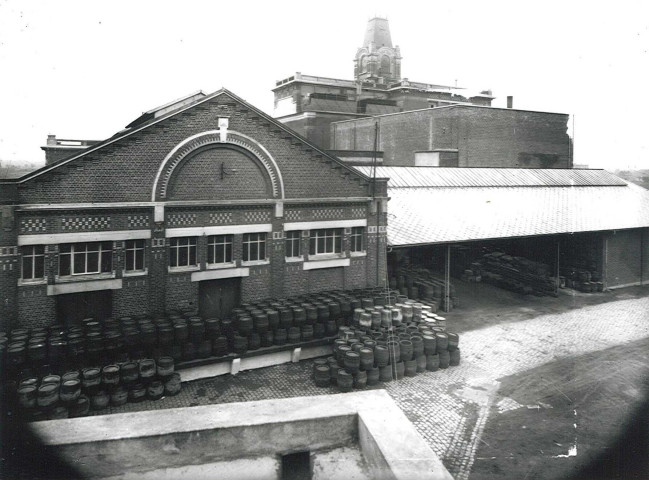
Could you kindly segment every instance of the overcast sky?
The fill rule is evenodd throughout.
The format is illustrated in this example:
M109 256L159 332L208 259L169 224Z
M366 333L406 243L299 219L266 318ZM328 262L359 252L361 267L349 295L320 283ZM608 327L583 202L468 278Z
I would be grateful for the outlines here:
M0 160L16 162L45 162L41 147L50 133L62 138L103 140L118 131L143 112L200 89L208 94L224 86L272 116L274 82L298 71L306 74L353 79L353 57L362 43L367 20L376 15L389 19L393 43L401 46L402 76L414 81L491 89L497 98L493 106L505 106L507 95L514 95L514 108L574 114L575 163L604 168L649 168L649 93L649 2L628 0L612 2L554 1L430 1L414 2L375 1L192 1L28 1L0 0Z

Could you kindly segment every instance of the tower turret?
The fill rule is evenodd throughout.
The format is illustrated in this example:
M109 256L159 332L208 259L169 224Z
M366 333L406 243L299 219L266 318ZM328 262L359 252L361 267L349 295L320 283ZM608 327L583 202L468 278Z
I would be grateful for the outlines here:
M360 82L372 82L386 85L401 80L401 57L399 47L393 47L387 18L376 17L369 20L362 47L358 49L354 60L355 66L355 79Z

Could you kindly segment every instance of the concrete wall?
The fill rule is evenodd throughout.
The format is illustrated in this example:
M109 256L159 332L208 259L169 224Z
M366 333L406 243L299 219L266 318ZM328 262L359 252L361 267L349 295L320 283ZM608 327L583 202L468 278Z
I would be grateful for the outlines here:
M384 152L384 166L415 166L415 152L454 149L458 150L458 166L466 167L557 168L571 168L569 140L567 133L568 115L507 109L455 106L422 110L344 122L333 124L331 136L332 148L336 150L372 150L374 140L374 123L379 122L379 150Z

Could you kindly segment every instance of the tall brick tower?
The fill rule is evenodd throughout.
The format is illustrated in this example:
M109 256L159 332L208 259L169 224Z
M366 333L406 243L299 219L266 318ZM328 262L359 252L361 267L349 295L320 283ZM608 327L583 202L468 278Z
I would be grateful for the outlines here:
M399 47L393 47L387 18L376 17L369 20L362 47L358 49L354 60L355 68L355 80L362 82L370 82L387 85L401 80L401 58Z

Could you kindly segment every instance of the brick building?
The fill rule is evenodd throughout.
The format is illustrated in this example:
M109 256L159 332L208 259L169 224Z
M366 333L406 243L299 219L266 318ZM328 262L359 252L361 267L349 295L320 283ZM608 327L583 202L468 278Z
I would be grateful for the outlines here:
M452 105L444 107L432 108L331 123L330 137L332 153L351 163L358 164L367 163L369 156L361 153L372 151L375 143L380 154L378 163L387 166L491 167L498 168L572 168L571 141L567 133L568 114L562 114L468 105Z
M90 317L104 318L159 313L183 307L198 308L202 315L224 315L238 303L336 289L351 289L384 284L386 273L386 179L375 181L355 171L225 89L209 95L199 93L147 112L106 141L84 146L78 152L17 179L0 180L2 227L0 234L0 328L29 327Z
M410 81L401 76L401 54L398 46L393 46L387 19L377 17L369 20L362 47L358 48L354 60L354 80L338 79L318 76L304 75L299 72L282 80L277 81L274 90L275 106L274 115L277 119L322 148L332 148L330 142L330 123L338 121L446 105L461 104L489 106L494 98L489 90L475 92L459 87Z

